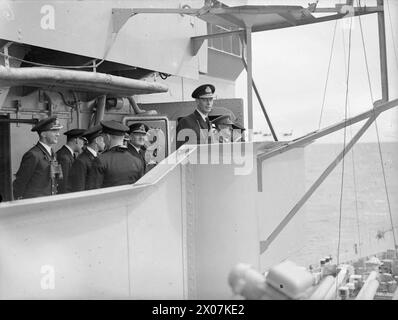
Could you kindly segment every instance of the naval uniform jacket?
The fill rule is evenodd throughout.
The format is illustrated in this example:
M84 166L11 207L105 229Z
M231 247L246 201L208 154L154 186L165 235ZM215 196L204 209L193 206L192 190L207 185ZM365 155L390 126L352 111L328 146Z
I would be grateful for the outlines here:
M94 173L93 177L95 181L89 182L94 184L95 188L102 188L135 183L139 179L141 178L141 165L140 161L129 153L127 147L123 146L115 146L99 155L94 163L93 169Z
M16 174L16 178L13 183L13 193L14 199L18 199L31 198L51 195L55 189L50 174L50 169L52 157L42 145L39 142L24 154L18 171ZM54 154L53 157L55 159Z
M136 149L132 144L128 143L128 150L132 156L133 156L139 160L141 164L140 168L141 170L141 178L146 172L146 165L145 154L145 150L141 148L139 152Z
M62 167L63 179L60 180L58 186L58 193L67 193L68 177L71 168L74 161L74 156L72 155L70 150L64 145L64 146L59 149L56 153L57 160L58 162L61 166Z
M176 145L177 149L182 145L188 142L191 144L195 144L208 143L208 139L209 137L208 132L211 128L209 120L205 121L203 119L199 112L196 109L193 113L179 120L177 127L177 136ZM185 137L185 141L178 141L178 136L179 132L184 129L192 129L191 133L187 133L188 137ZM190 136L194 134L196 136ZM180 137L181 140L184 137Z
M94 181L90 178L94 175L93 169L93 165L96 158L90 151L85 148L81 154L77 157L72 166L69 173L68 180L67 188L67 192L75 192L79 191L88 190L95 188L95 185L90 185L90 181Z

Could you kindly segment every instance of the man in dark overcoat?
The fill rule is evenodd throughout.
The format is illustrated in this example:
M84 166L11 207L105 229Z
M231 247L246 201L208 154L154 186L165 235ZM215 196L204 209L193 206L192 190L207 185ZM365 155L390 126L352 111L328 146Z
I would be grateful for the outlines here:
M145 158L145 152L146 154L145 145L148 131L149 127L142 123L136 123L129 126L130 132L129 130L130 137L128 145L127 144L129 153L139 160L141 164L140 168L142 173L141 174L142 177L147 171L147 166Z
M124 144L125 133L129 131L128 127L114 120L108 121L100 121L102 128L106 146L106 150L98 156L98 160L94 162L94 186L97 188L102 188L136 183L135 182L141 178L140 161L129 153L127 148Z
M68 178L70 170L75 159L77 155L81 153L85 140L80 136L87 130L83 129L76 129L78 128L69 130L64 133L67 137L67 142L56 152L56 156L58 163L62 166L62 171L63 179L58 182L58 193L67 193Z
M196 88L191 95L196 101L197 106L195 111L187 116L182 118L178 122L176 144L177 149L184 144L196 144L211 143L209 133L211 126L208 116L213 107L215 87L210 84L205 84Z
M83 149L82 153L77 157L72 166L69 174L68 181L67 192L75 192L79 191L90 190L96 186L90 185L90 181L93 181L92 177L94 173L93 172L93 165L96 158L98 157L99 153L103 152L105 148L105 144L104 139L102 135L102 125L97 125L87 129L81 137L87 139L87 145Z
M31 130L38 133L39 137L39 142L24 154L19 168L16 174L16 178L13 183L13 196L15 200L52 195L57 193L57 181L62 175L62 170L56 159L55 154L52 147L57 144L60 131L62 127L56 117L52 116L38 122Z

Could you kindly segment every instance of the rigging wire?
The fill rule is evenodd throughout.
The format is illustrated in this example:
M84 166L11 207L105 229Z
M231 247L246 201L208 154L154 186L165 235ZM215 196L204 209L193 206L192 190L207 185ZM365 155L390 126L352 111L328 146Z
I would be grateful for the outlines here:
M388 208L389 215L393 238L394 244L394 249L396 250L398 249L395 232L393 220L390 200L387 182L386 180L386 176L383 156L381 147L379 130L377 121L376 117L374 121L375 125L376 133L378 145L378 149L381 165L384 186ZM373 104L373 111L375 110L373 94L371 82L368 62L364 37L361 17L359 15L359 20L361 35L362 42L364 55L368 82L370 95L371 99L371 103Z
M359 215L358 202L358 194L357 187L356 172L355 161L355 157L354 146L351 151L352 159L353 180L354 187L355 203L355 209L357 226L358 240L358 253L361 258L362 255L361 248L362 236L361 238L360 223ZM350 125L350 133L351 137L353 136L352 132L352 128Z
M351 150L352 167L353 177L354 194L355 202L355 211L357 228L358 242L358 252L354 252L357 254L358 253L360 258L362 255L361 245L362 241L360 223L359 211L358 204L358 194L357 181L356 177L357 177L356 173L355 158L355 146L353 146ZM352 126L350 126L350 132L351 140L353 136L352 127ZM349 100L348 102L348 110L349 108ZM348 118L352 115L348 114Z
M351 154L353 175L354 193L355 203L355 210L357 227L358 241L358 249L359 256L362 256L361 247L361 243L362 239L360 229L359 209L358 208L358 199L357 184L356 177L355 156L355 145L354 145L351 150ZM346 51L344 37L345 39L344 30L345 29L342 29L343 39L343 49L344 57L346 57ZM347 66L346 61L344 61L345 71L345 76L347 76ZM348 117L352 117L349 113L349 98L347 102L348 108ZM351 138L353 137L352 128L352 126L350 126L350 134Z
M341 181L340 192L339 215L338 241L337 256L337 265L339 265L340 257L341 235L342 210L343 196L344 183L345 165L345 158L346 136L347 129L345 125L344 130L343 154L342 161L342 166ZM352 34L352 26L353 18L350 16L349 36L348 41L348 53L346 82L345 101L345 114L344 119L347 120L348 100L348 93L350 76L351 56ZM336 296L337 294L337 287L336 285Z
M373 104L373 92L371 84L370 80L369 82L370 77L368 73L368 82L370 94L371 103ZM368 231L369 245L371 245L371 239L372 239L371 235L371 231L370 229L366 230ZM357 0L357 3L360 8L361 6L361 0ZM367 61L366 50L365 52L365 63L367 67ZM361 16L357 17L359 18L360 25L362 26L361 21ZM354 158L354 148L352 149L353 153L352 155ZM358 224L358 237L359 235L359 222ZM358 206L357 199L356 197L356 207ZM354 176L354 181L357 181L356 180L356 176ZM366 4L367 5L366 0L364 5L366 8ZM352 127L350 127L351 131L352 133ZM353 167L354 172L355 171L355 167ZM369 219L365 219L369 222ZM363 48L365 48L364 46L363 44ZM365 41L361 42L364 43L364 42ZM356 194L356 189L355 192ZM355 183L357 182L353 182Z
M355 145L354 145L351 150L352 169L353 173L354 196L355 200L355 210L357 229L358 241L358 252L359 256L362 256L361 247L361 243L362 239L361 235L360 226L359 212L358 205L358 193L356 176L355 157ZM345 43L344 39L345 39L344 29L342 29L343 39L342 37L343 43L343 49L344 57L346 57L347 56ZM347 103L347 109L348 115L350 118L349 105L350 105L349 101L349 97L348 96ZM345 74L346 77L347 75L347 70L348 70L346 62L344 58ZM350 126L350 134L351 138L353 137L352 128L352 126ZM358 6L360 7L361 5L360 0L359 1ZM357 254L356 247L355 248L355 253Z
M355 157L355 144L351 149L352 168L353 174L354 195L355 201L355 211L357 228L358 242L358 253L361 258L362 255L361 248L361 244L362 240L360 228L360 222L358 204L358 193L356 176ZM350 132L351 140L353 136L352 127L352 126L350 126ZM348 117L352 117L351 116L349 112L349 98L348 100ZM345 52L345 45L344 47L344 52ZM345 53L344 54L346 57Z
M327 72L324 89L323 96L322 104L321 109L319 121L318 126L318 131L321 127L321 124L323 113L324 108L326 99L326 95L328 84L329 77L331 66L335 41L336 32L338 20L336 20L334 26L332 42L330 52L328 67Z

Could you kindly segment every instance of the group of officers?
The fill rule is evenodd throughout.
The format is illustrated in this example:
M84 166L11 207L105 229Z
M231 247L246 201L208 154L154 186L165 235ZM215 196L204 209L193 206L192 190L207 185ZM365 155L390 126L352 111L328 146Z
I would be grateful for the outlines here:
M50 117L40 121L31 129L39 134L39 142L24 154L13 184L13 191L14 199L21 199L94 189L134 183L146 173L147 169L145 158L145 149L146 137L149 127L142 123L135 123L128 127L116 121L101 121L99 125L93 126L87 130L81 129L72 129L64 133L67 137L67 142L55 153L52 147L57 144L62 127L56 117Z
M67 137L67 142L55 153L52 148L57 144L62 127L56 117L50 117L40 121L32 128L32 132L37 132L39 136L39 142L24 154L13 184L13 195L15 200L108 187L135 183L149 170L145 158L145 148L149 127L143 123L134 123L128 127L114 120L102 121L97 125L87 129L72 129L64 133ZM177 148L186 143L200 144L205 143L214 143L210 140L214 128L218 134L219 142L233 142L232 132L238 129L242 132L244 129L234 122L229 115L220 116L210 121L209 114L213 108L215 87L209 83L196 88L191 95L196 100L197 108L193 113L179 120L177 127Z

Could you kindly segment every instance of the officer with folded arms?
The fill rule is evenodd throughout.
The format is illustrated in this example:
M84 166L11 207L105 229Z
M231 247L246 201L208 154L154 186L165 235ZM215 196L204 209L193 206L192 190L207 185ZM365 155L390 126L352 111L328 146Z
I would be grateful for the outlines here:
M61 129L63 128L55 116L51 116L38 122L30 131L37 132L39 136L39 140L37 144L27 151L23 156L19 169L16 174L16 178L13 183L13 193L14 199L24 199L52 195L57 193L57 180L62 178L62 170L56 159L55 154L52 147L57 144Z

